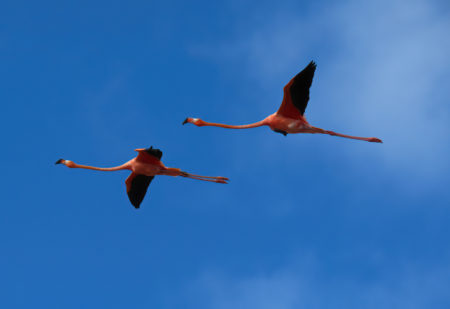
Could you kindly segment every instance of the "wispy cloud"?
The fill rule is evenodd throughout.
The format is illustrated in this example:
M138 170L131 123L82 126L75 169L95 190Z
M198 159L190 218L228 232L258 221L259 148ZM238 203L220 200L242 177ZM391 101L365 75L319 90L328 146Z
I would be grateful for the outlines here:
M422 174L433 176L449 168L448 154L450 147L448 136L450 129L448 125L450 110L441 105L450 99L444 85L449 82L450 62L447 56L450 52L450 40L446 33L450 26L449 15L441 13L438 6L433 5L433 2L417 1L410 2L394 1L362 6L358 3L352 3L340 16L344 25L341 34L350 57L343 57L336 65L337 69L346 76L352 76L353 72L359 72L357 78L352 78L341 84L343 88L355 90L345 110L341 117L352 118L352 123L360 127L376 127L376 132L385 138L386 143L380 154L390 168L401 167L403 171ZM343 22L351 19L355 21L353 25Z
M416 265L407 265L391 271L385 271L371 278L363 278L350 274L330 274L321 269L322 264L310 257L299 261L270 273L262 273L244 276L228 276L223 273L211 271L205 273L197 279L195 284L186 289L190 300L196 308L243 308L273 309L308 308L414 308L444 308L450 304L450 299L446 290L450 282L450 265L425 267Z

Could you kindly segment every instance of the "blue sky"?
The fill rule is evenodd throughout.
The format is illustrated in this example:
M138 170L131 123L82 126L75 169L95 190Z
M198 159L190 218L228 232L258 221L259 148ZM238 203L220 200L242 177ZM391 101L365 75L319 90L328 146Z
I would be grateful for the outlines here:
M0 235L0 307L7 308L449 308L450 271L449 222L450 214L450 125L449 91L450 73L450 6L444 1L296 1L169 1L80 1L75 4L58 1L9 1L0 4L0 80L2 159ZM312 59L318 64L306 116L313 125L343 133L383 138L383 145L324 136L275 134L266 128L238 131L180 125L187 115L213 121L238 124L258 121L277 109L282 99L282 87ZM161 176L154 180L140 210L136 211L129 203L125 191L126 172L98 173L53 166L53 162L61 157L80 163L102 166L118 165L134 156L134 148L153 146L162 149L164 164L200 174L228 176L232 181L227 186Z

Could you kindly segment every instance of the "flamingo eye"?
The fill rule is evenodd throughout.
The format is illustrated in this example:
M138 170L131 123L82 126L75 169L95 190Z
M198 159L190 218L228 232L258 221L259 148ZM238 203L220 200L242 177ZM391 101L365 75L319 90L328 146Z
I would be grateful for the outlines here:
M198 122L199 119L198 118L194 118L191 120L195 123Z

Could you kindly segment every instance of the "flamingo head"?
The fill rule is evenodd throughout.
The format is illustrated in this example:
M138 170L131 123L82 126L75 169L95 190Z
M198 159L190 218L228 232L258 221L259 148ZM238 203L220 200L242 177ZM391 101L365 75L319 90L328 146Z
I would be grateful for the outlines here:
M198 118L191 118L189 117L185 119L182 124L191 123L197 126L201 126L204 125L204 121Z
M60 159L56 161L55 164L55 165L58 164L63 164L67 166L68 167L74 167L75 165L75 163L69 160Z

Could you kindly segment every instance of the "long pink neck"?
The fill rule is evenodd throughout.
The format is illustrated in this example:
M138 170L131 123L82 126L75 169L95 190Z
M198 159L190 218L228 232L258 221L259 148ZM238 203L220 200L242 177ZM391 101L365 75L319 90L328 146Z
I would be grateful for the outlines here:
M230 129L245 129L258 127L262 126L267 125L265 121L263 120L255 123L244 125L230 125L217 123L203 122L205 123L201 125L203 126L212 126L225 128Z
M99 171L112 171L125 170L130 169L127 163L124 164L116 167L103 168L77 164L76 163L72 163L75 164L71 167L76 168L78 168L94 170Z

